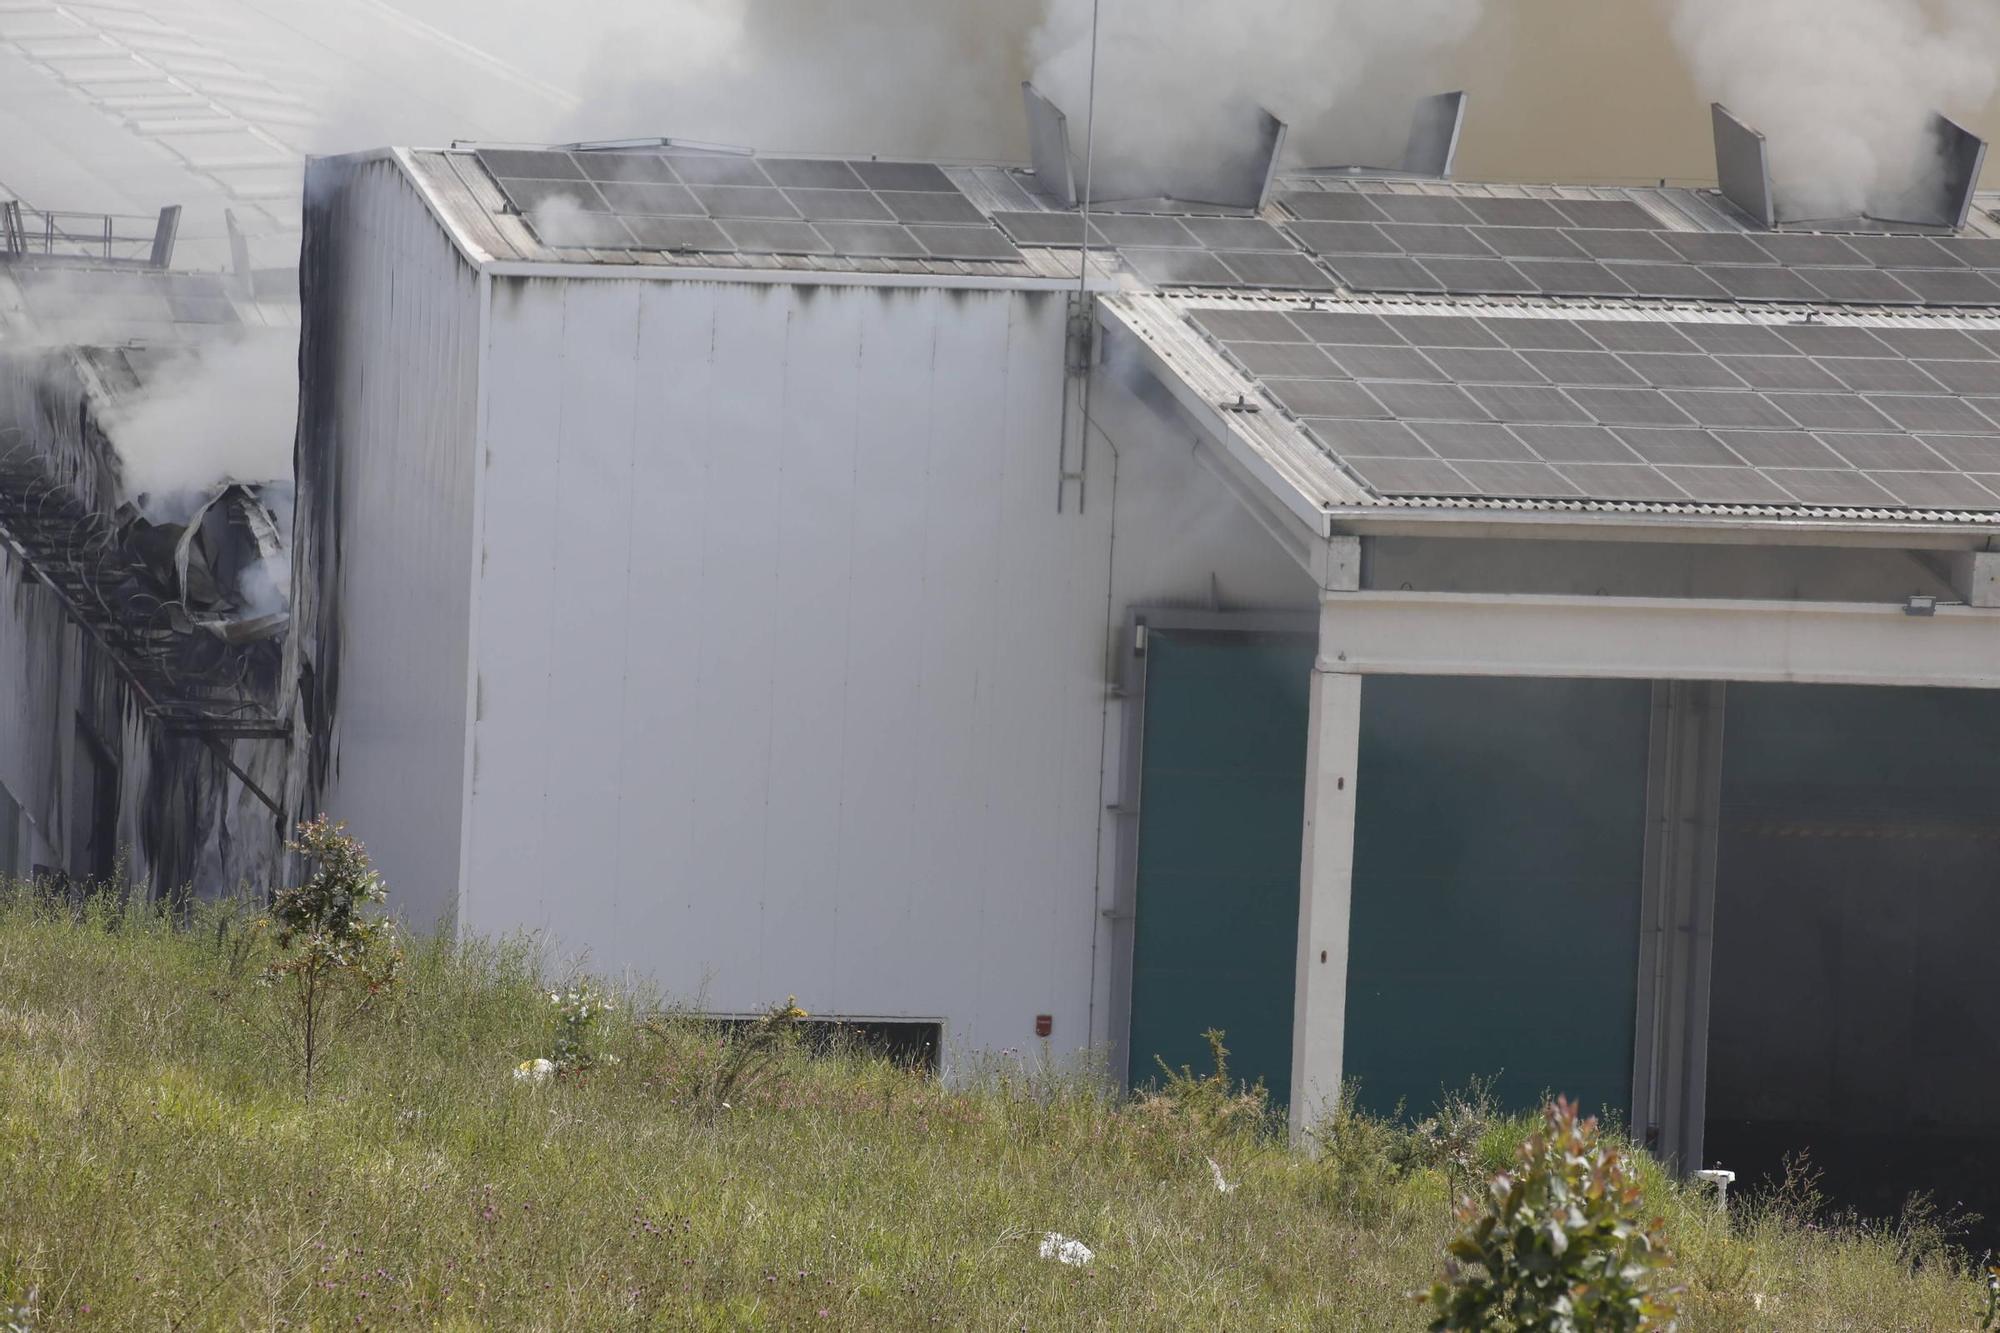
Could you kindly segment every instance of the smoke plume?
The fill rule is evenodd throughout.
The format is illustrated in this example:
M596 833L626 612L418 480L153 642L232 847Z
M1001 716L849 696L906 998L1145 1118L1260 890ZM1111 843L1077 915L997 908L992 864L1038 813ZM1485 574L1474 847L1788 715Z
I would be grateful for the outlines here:
M2000 14L1989 0L1676 0L1673 31L1700 86L1768 139L1773 186L1782 214L1798 218L1834 218L1893 211L1896 202L1935 170L1938 150L1930 129L1933 112L1963 115L1982 107L2000 83Z
M1252 135L1259 106L1291 125L1291 157L1309 165L1395 162L1401 154L1414 98L1430 93L1446 57L1469 36L1481 16L1484 0L1239 0L1226 6L1207 0L1128 0L1102 6L1097 44L1095 160L1099 196L1125 192L1121 182L1170 179L1176 163L1209 160L1242 144ZM1031 44L1035 83L1070 116L1075 147L1082 152L1090 99L1092 0L1052 0Z

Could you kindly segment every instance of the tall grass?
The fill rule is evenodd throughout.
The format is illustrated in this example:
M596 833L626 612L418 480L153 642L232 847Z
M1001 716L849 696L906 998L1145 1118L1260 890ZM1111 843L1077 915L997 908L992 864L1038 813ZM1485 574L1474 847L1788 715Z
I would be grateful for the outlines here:
M1352 1114L1338 1120L1317 1157L1289 1152L1265 1124L1211 1124L1161 1104L1119 1104L1092 1078L1024 1061L997 1061L955 1089L873 1059L782 1050L770 1075L725 1112L689 1102L724 1035L686 1017L641 1035L628 1006L602 1026L608 1062L581 1079L522 1083L513 1067L553 1048L556 1018L526 944L416 947L399 994L331 1054L308 1105L269 1021L276 1000L226 922L172 930L144 910L43 908L19 893L0 894L0 1312L33 1288L34 1326L52 1329L1229 1328L1418 1329L1428 1318L1413 1296L1436 1277L1454 1195L1505 1158L1525 1128L1505 1119L1443 1136L1450 1149ZM1647 1200L1665 1217L1690 1329L1963 1329L1975 1326L1980 1295L1963 1259L1928 1239L1812 1225L1796 1198L1747 1207L1731 1220L1645 1163ZM1041 1261L1039 1240L1051 1229L1085 1241L1097 1258L1081 1268ZM1216 1189L1210 1157L1236 1188Z

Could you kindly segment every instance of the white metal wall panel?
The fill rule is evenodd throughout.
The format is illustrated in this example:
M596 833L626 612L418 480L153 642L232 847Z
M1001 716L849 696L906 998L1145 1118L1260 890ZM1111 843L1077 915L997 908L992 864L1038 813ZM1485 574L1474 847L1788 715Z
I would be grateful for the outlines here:
M1053 505L1065 327L1060 296L592 279L578 282L496 279L487 389L474 802L464 925L481 932L547 927L560 958L586 954L592 969L649 976L673 996L736 1012L791 994L825 1013L948 1019L954 1047L1029 1045L1036 1013L1053 1014L1059 1045L1087 1043L1110 507L1058 516Z
M18 865L0 865L0 876L27 872L36 864L66 866L65 760L75 728L73 691L64 686L76 670L79 657L78 637L53 594L36 580L11 552L0 548L0 699L7 702L0 709L0 781L23 811Z
M334 417L328 437L337 451L340 566L335 595L341 635L334 762L323 804L367 844L405 918L420 927L450 917L457 888L464 791L479 303L477 274L457 254L394 163L316 164L315 188L340 192L326 243L338 245L339 290L315 295L314 308L323 314Z

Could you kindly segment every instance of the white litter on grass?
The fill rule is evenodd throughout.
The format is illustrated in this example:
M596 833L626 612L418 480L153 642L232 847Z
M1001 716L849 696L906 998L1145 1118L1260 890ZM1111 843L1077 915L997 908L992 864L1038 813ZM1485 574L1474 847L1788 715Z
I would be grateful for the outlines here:
M1087 1264L1094 1258L1094 1252L1081 1242L1056 1232L1045 1233L1040 1248L1040 1257L1044 1260L1054 1260L1066 1265L1079 1266Z
M555 1071L555 1064L547 1058L537 1058L522 1062L513 1069L513 1078L517 1081L541 1083L552 1077Z
M1222 1168L1212 1157L1206 1161L1210 1169L1216 1189L1221 1193L1233 1192L1237 1187L1237 1183L1227 1181Z

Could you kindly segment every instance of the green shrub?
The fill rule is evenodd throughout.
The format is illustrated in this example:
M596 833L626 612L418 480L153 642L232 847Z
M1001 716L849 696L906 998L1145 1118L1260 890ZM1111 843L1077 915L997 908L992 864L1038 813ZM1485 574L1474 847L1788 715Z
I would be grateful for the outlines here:
M305 1097L310 1102L321 1062L340 1031L397 982L403 957L391 920L364 915L365 909L383 902L387 893L360 843L323 815L303 826L290 848L311 867L306 883L277 892L264 924L277 952L261 973L265 984L286 993L277 1014L299 1069Z
M1675 1311L1665 1271L1670 1260L1658 1222L1641 1221L1642 1197L1633 1165L1617 1147L1600 1141L1595 1119L1579 1120L1575 1104L1560 1098L1544 1110L1542 1128L1523 1144L1515 1169L1493 1177L1484 1202L1469 1196L1459 1206L1458 1218L1464 1229L1448 1246L1445 1277L1428 1295L1436 1313L1431 1330L1644 1330L1673 1328Z

